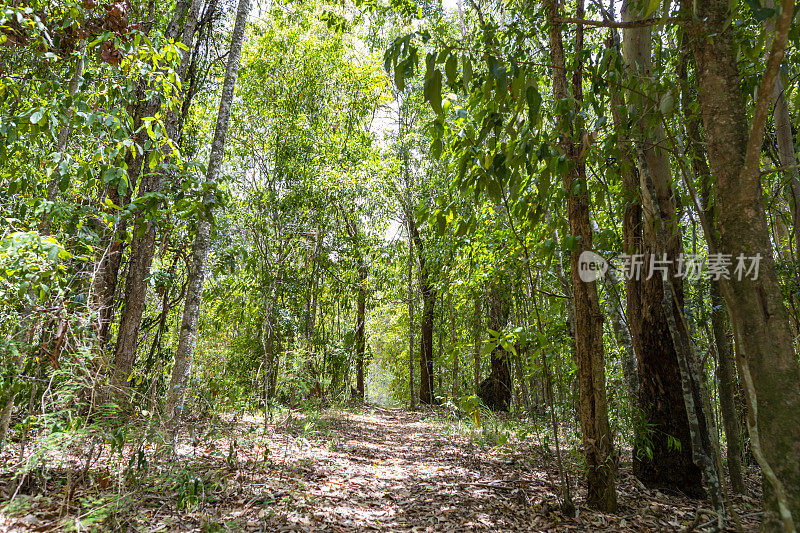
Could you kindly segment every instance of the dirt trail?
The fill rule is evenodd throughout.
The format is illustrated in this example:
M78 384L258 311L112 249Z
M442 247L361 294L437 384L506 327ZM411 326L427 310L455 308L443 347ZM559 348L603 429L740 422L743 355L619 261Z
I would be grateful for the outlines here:
M677 531L707 523L710 518L696 512L710 503L642 487L624 468L618 482L619 512L610 516L584 508L581 488L573 485L581 478L580 466L573 464L571 473L578 517L566 517L559 512L554 458L546 457L530 437L503 447L481 445L464 435L447 433L443 424L428 421L431 414L365 406L357 411L333 410L316 417L294 413L273 421L264 437L263 420L251 418L225 420L221 425L197 420L188 423L175 457L157 460L155 447L146 448L152 466L138 478L104 452L91 467L85 482L73 491L73 503L65 507L64 496L69 477L68 468L50 468L48 485L23 489L12 510L0 511L0 531L58 531L78 523L105 530L158 531L340 531ZM759 502L752 498L737 498L736 503L746 531L757 528ZM179 509L181 492L186 493L194 479L200 479L194 502ZM11 472L0 472L0 484L11 486ZM8 463L15 452L6 450L3 457ZM0 510L7 501L0 488ZM566 451L565 459L575 459L577 453ZM81 464L79 454L72 464Z
M497 454L487 453L484 448L469 445L464 440L443 434L434 426L422 421L422 415L406 411L374 408L358 414L345 414L342 418L330 420L338 438L334 450L307 450L315 465L304 472L308 496L315 497L304 512L306 525L327 526L334 530L411 530L464 531L477 529L518 530L532 527L534 493L548 492L544 486L535 487L528 481L520 483L518 464Z

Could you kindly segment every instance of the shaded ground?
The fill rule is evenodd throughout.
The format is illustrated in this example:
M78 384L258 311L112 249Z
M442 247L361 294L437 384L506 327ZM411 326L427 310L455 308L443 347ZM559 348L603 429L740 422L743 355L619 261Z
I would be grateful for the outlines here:
M465 435L447 431L447 426L426 420L424 413L368 407L355 411L331 411L317 417L289 414L269 427L265 440L262 423L254 419L227 420L224 424L192 423L180 440L177 457L159 459L169 448L147 444L139 455L135 446L111 458L108 446L98 446L97 458L89 458L88 448L61 460L73 467L55 466L30 475L11 503L7 504L19 483L11 479L16 449L12 446L0 456L0 498L6 506L0 514L0 531L54 531L66 529L123 529L149 531L508 531L652 531L702 529L712 519L703 512L709 503L646 489L623 470L619 484L620 512L613 516L584 509L581 490L576 488L577 517L564 517L557 508L555 458L544 457L530 437L499 448L479 445ZM735 500L745 531L758 528L758 502L750 497ZM573 471L573 484L580 474Z

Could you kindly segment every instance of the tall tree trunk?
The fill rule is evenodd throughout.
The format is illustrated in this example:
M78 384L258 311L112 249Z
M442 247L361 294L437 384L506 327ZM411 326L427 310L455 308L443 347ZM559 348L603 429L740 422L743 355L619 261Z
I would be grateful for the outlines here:
M415 380L414 371L415 361L414 352L415 348L414 333L414 317L415 301L413 287L413 269L414 257L412 237L412 222L407 212L408 252L408 266L407 279L408 301L409 329L408 333L409 337L409 375L410 405L412 409L416 408Z
M741 443L741 431L735 401L735 373L733 353L726 335L725 303L721 294L718 280L709 279L713 341L717 357L717 378L720 408L727 445L726 457L732 488L736 493L744 493L744 486L741 463L742 452ZM711 175L701 137L699 116L692 111L692 95L686 89L681 96L683 112L686 125L686 150L691 160L691 168L695 179L699 178L703 215L707 222L715 219L713 203L711 196ZM688 57L682 59L678 74L685 88L689 88Z
M512 383L510 363L510 357L497 338L491 338L486 342L497 343L490 353L490 375L479 384L478 395L488 408L494 411L509 411L512 394ZM507 326L510 314L510 298L509 289L503 281L504 273L498 273L495 280L491 283L488 301L488 329L501 333Z
M138 337L142 316L146 305L147 281L155 249L156 227L153 221L146 221L143 212L135 217L124 295L124 304L115 348L113 381L116 386L123 386L128 380L135 362ZM189 45L196 25L202 0L179 0L176 6L175 13L166 30L165 37ZM140 196L158 192L162 189L164 177L159 173L151 172L142 176L139 191ZM169 138L176 140L178 119L176 112L170 110L166 113L165 124L166 133ZM155 115L161 104L160 98L155 96L145 104L145 117ZM182 79L188 66L188 54L184 51L178 74ZM142 173L143 163L149 154L144 154L135 158L134 170ZM130 181L137 181L138 175L133 175ZM165 143L164 150L172 150Z
M418 275L423 306L420 322L420 391L419 398L422 404L434 404L433 385L434 372L433 367L433 339L435 312L435 304L437 297L437 292L430 277L429 267L425 257L423 245L418 229L414 223L410 221L411 234L418 254L419 271Z
M711 317L714 345L717 357L717 377L720 408L727 443L726 458L733 491L739 494L743 494L745 490L741 462L742 455L741 438L741 433L736 406L735 395L736 380L733 355L730 344L726 335L724 301L721 294L718 283L712 280L710 284L710 298L712 309Z
M666 258L668 262L667 278L673 283L676 299L672 313L678 315L682 312L683 302L682 278L676 278L677 259L682 252L681 237L674 200L669 157L663 146L665 139L658 108L639 91L629 91L628 102L634 121L632 136L637 147L645 157L632 160L638 163L641 198L650 198L641 165L647 164L656 194L654 201L643 203L640 246L626 252L645 254L641 277L633 288L639 292L639 307L633 311L631 323L638 360L639 393L638 404L646 422L652 429L647 436L651 454L645 454L639 445L634 448L633 471L638 478L651 485L679 489L694 497L703 495L701 469L693 463L690 429L684 402L677 348L671 336L667 314L662 304L664 293L661 272L653 269L652 260ZM651 60L651 27L627 28L623 31L623 54L629 76L641 81L640 88L652 83ZM623 21L643 19L645 6L631 2L624 2L622 12ZM664 220L665 245L664 250L658 245L657 220ZM670 437L680 442L680 447L670 446Z
M434 397L433 378L434 374L433 363L433 336L435 312L436 290L431 282L424 260L420 254L420 267L419 276L423 307L420 322L420 393L419 398L422 404L434 404Z
M459 384L459 354L456 348L456 329L455 324L454 297L451 291L449 302L450 334L450 348L453 354L452 373L452 390L451 395L454 400L458 398Z
M730 25L730 3L726 0L704 0L694 3L684 0L682 5L695 61L701 111L705 128L710 166L713 174L717 214L715 233L708 228L706 233L710 248L719 253L752 257L761 254L757 280L746 276L721 281L721 289L729 310L739 353L738 363L748 402L748 425L752 450L764 475L765 515L761 526L767 530L794 529L794 521L800 514L800 371L790 335L789 322L776 272L763 202L760 174L760 152L775 80L786 49L787 38L794 12L794 0L783 2L752 119L752 125L748 127L733 42L734 27Z
M615 486L616 460L608 418L605 384L602 317L598 299L596 281L582 282L579 272L580 254L592 249L592 232L590 223L589 198L582 155L588 146L584 145L579 152L574 139L583 139L581 123L572 124L563 113L558 117L561 148L566 157L574 161L574 168L562 176L564 189L568 192L567 207L570 234L577 238L577 249L572 252L570 259L575 312L575 336L580 402L579 411L587 470L587 503L592 507L608 512L616 511L617 501ZM545 0L545 6L549 27L549 45L552 64L553 94L555 102L570 98L566 73L566 65L559 19L559 6L556 0ZM583 26L577 25L575 37L575 61L573 65L572 94L576 117L580 116L582 100L582 76ZM576 17L580 19L584 17L583 0L578 0Z
M474 299L473 332L473 372L475 392L477 395L481 378L480 365L481 367L481 337L482 329L481 304L482 298L480 294L476 294Z
M366 346L365 335L366 288L365 286L367 275L366 268L363 263L363 259L359 256L358 272L359 278L359 286L357 290L357 311L355 337L356 359L356 392L359 400L363 402L365 397L364 368L365 350Z
M175 412L175 407L182 407L190 375L198 329L200 308L211 239L211 223L205 219L199 219L192 255L192 262L189 274L187 292L173 369L166 406L167 416L177 422L180 414ZM239 66L239 63L250 6L250 0L239 0L235 24L233 30L213 142L211 148L207 173L207 182L213 184L219 180L221 172L231 108Z

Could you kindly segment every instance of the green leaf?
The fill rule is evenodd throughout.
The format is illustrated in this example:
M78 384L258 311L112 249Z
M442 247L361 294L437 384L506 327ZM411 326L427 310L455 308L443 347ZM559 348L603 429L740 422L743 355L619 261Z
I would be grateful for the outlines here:
M394 72L395 84L399 92L403 92L405 89L405 66L403 62L399 62L395 67Z
M487 191L491 199L496 203L500 203L501 199L501 189L499 184L496 179L487 179Z
M446 62L445 67L445 72L447 76L448 82L451 84L455 84L457 80L457 62L455 54L450 54Z
M103 202L107 207L118 210L121 210L121 208L115 204L114 204L112 200L108 198L105 198Z
M62 173L60 178L58 182L58 187L61 192L62 192L66 191L69 186L70 180L70 176L68 173L64 172L65 173Z
M438 114L442 112L442 97L441 93L442 87L442 74L439 69L435 69L430 79L426 80L424 90L426 99L429 101L434 112Z
M463 78L465 89L469 93L469 85L472 79L473 74L473 70L470 55L465 55L463 62Z
M442 142L440 138L435 138L431 145L431 154L435 159L439 159L441 156L443 147Z
M530 124L534 124L539 114L542 102L542 97L538 90L535 87L531 86L526 89L526 99L528 106L528 116Z
M653 14L658 8L661 4L663 0L649 0L648 6L643 18L649 18L651 14Z
M444 235L446 231L446 221L445 217L442 213L438 213L436 218L437 226L437 230L439 235Z

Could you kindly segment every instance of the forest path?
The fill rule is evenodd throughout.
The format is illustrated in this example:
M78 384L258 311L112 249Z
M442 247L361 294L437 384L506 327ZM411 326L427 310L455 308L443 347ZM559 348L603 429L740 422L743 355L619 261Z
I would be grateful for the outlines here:
M102 530L157 531L241 532L320 531L342 532L371 531L435 532L467 531L683 531L712 522L698 509L708 509L709 502L644 488L623 464L618 481L619 511L611 516L584 507L581 468L576 450L561 448L569 468L578 517L565 517L559 510L557 462L529 434L509 430L509 444L491 447L480 433L461 431L443 421L444 410L414 411L366 406L358 408L303 412L282 411L265 427L263 417L225 415L187 420L174 456L170 450L151 443L142 448L150 466L141 471L136 467L137 447L131 433L120 458L104 446L76 488L70 484L74 473L84 467L88 451L79 447L49 464L44 485L31 475L33 481L7 506L14 471L0 469L0 531L60 531L69 526L83 530L93 524ZM755 498L737 496L733 501L747 532L757 529L759 503ZM0 454L0 464L12 464L18 451L12 447ZM72 486L72 502L65 506L65 492ZM751 483L758 484L755 469L748 476Z
M536 484L543 472L529 472L514 460L497 451L473 444L463 437L444 433L441 425L425 422L423 413L372 407L356 413L342 412L324 419L329 432L335 436L324 449L309 446L294 452L306 486L304 510L296 518L296 524L339 531L366 530L401 531L540 530L545 523L536 519L537 512L533 507L543 497L552 496L544 483ZM279 463L281 450L277 446L273 460ZM526 472L524 483L520 476Z

